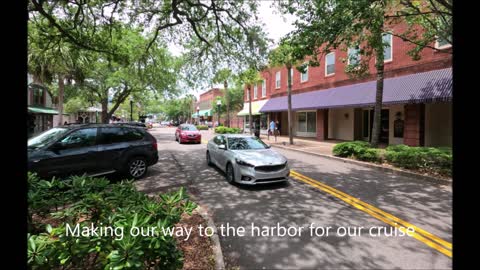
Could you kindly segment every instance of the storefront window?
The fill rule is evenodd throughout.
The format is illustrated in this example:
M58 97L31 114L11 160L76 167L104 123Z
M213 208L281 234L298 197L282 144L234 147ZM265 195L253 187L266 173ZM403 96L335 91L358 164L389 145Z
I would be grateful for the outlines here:
M316 114L315 110L310 112L297 112L297 132L307 133L316 133Z
M266 114L262 114L260 117L260 128L263 129L268 129L267 116Z
M307 117L305 112L299 112L297 115L298 131L303 132L307 131L306 130L306 117Z
M307 132L316 132L316 112L307 112Z

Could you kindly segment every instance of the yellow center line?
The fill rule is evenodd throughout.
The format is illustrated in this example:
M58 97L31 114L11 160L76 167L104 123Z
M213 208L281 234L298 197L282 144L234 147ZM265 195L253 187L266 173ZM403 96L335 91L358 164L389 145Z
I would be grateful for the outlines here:
M415 232L411 236L429 246L444 254L449 257L452 257L452 244L416 226L398 218L360 200L338 190L299 173L295 171L291 170L291 176L303 182L315 187L336 197L364 212L386 223L403 231L405 228L409 227L414 228Z

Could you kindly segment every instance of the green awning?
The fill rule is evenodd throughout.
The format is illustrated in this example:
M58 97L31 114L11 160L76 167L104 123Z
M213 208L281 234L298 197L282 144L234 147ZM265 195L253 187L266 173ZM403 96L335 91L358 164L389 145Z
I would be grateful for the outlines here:
M195 118L198 116L212 116L212 110L210 109L206 110L200 110L197 115L197 113L192 114L192 117Z
M59 112L58 111L51 108L41 107L36 107L28 106L28 111L31 112L35 113L52 114L59 114Z
M259 112L260 110L267 101L268 100L261 100L259 101L253 101L252 104L252 115L259 115L263 113ZM249 115L249 103L247 102L248 103L244 103L244 106L242 110L238 113L237 112L237 116L244 116Z

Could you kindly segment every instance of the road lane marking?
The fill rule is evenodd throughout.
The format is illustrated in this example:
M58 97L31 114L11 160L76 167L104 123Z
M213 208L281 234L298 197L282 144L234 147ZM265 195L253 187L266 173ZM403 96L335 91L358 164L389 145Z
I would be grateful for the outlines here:
M369 204L351 196L336 189L320 182L314 179L310 178L295 171L292 172L297 175L324 187L334 192L352 200L357 203L366 207L402 225L405 227L411 227L415 228L415 231L420 233L428 237L449 249L452 249L452 244L414 225L400 219Z
M415 229L415 231L412 236L416 239L433 248L447 256L452 258L452 244L414 225L381 210L371 205L351 196L325 184L318 182L318 181L301 174L295 171L291 170L291 176L303 182L315 187L336 197L364 212L390 225L398 228L403 227L411 227Z

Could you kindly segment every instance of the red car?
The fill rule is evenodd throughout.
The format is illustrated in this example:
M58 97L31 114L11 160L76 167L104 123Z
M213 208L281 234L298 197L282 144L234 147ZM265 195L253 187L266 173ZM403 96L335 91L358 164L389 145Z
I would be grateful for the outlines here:
M179 142L181 145L181 143L190 142L194 142L200 144L201 142L201 135L197 128L193 125L189 124L182 124L177 127L175 134L175 140Z

